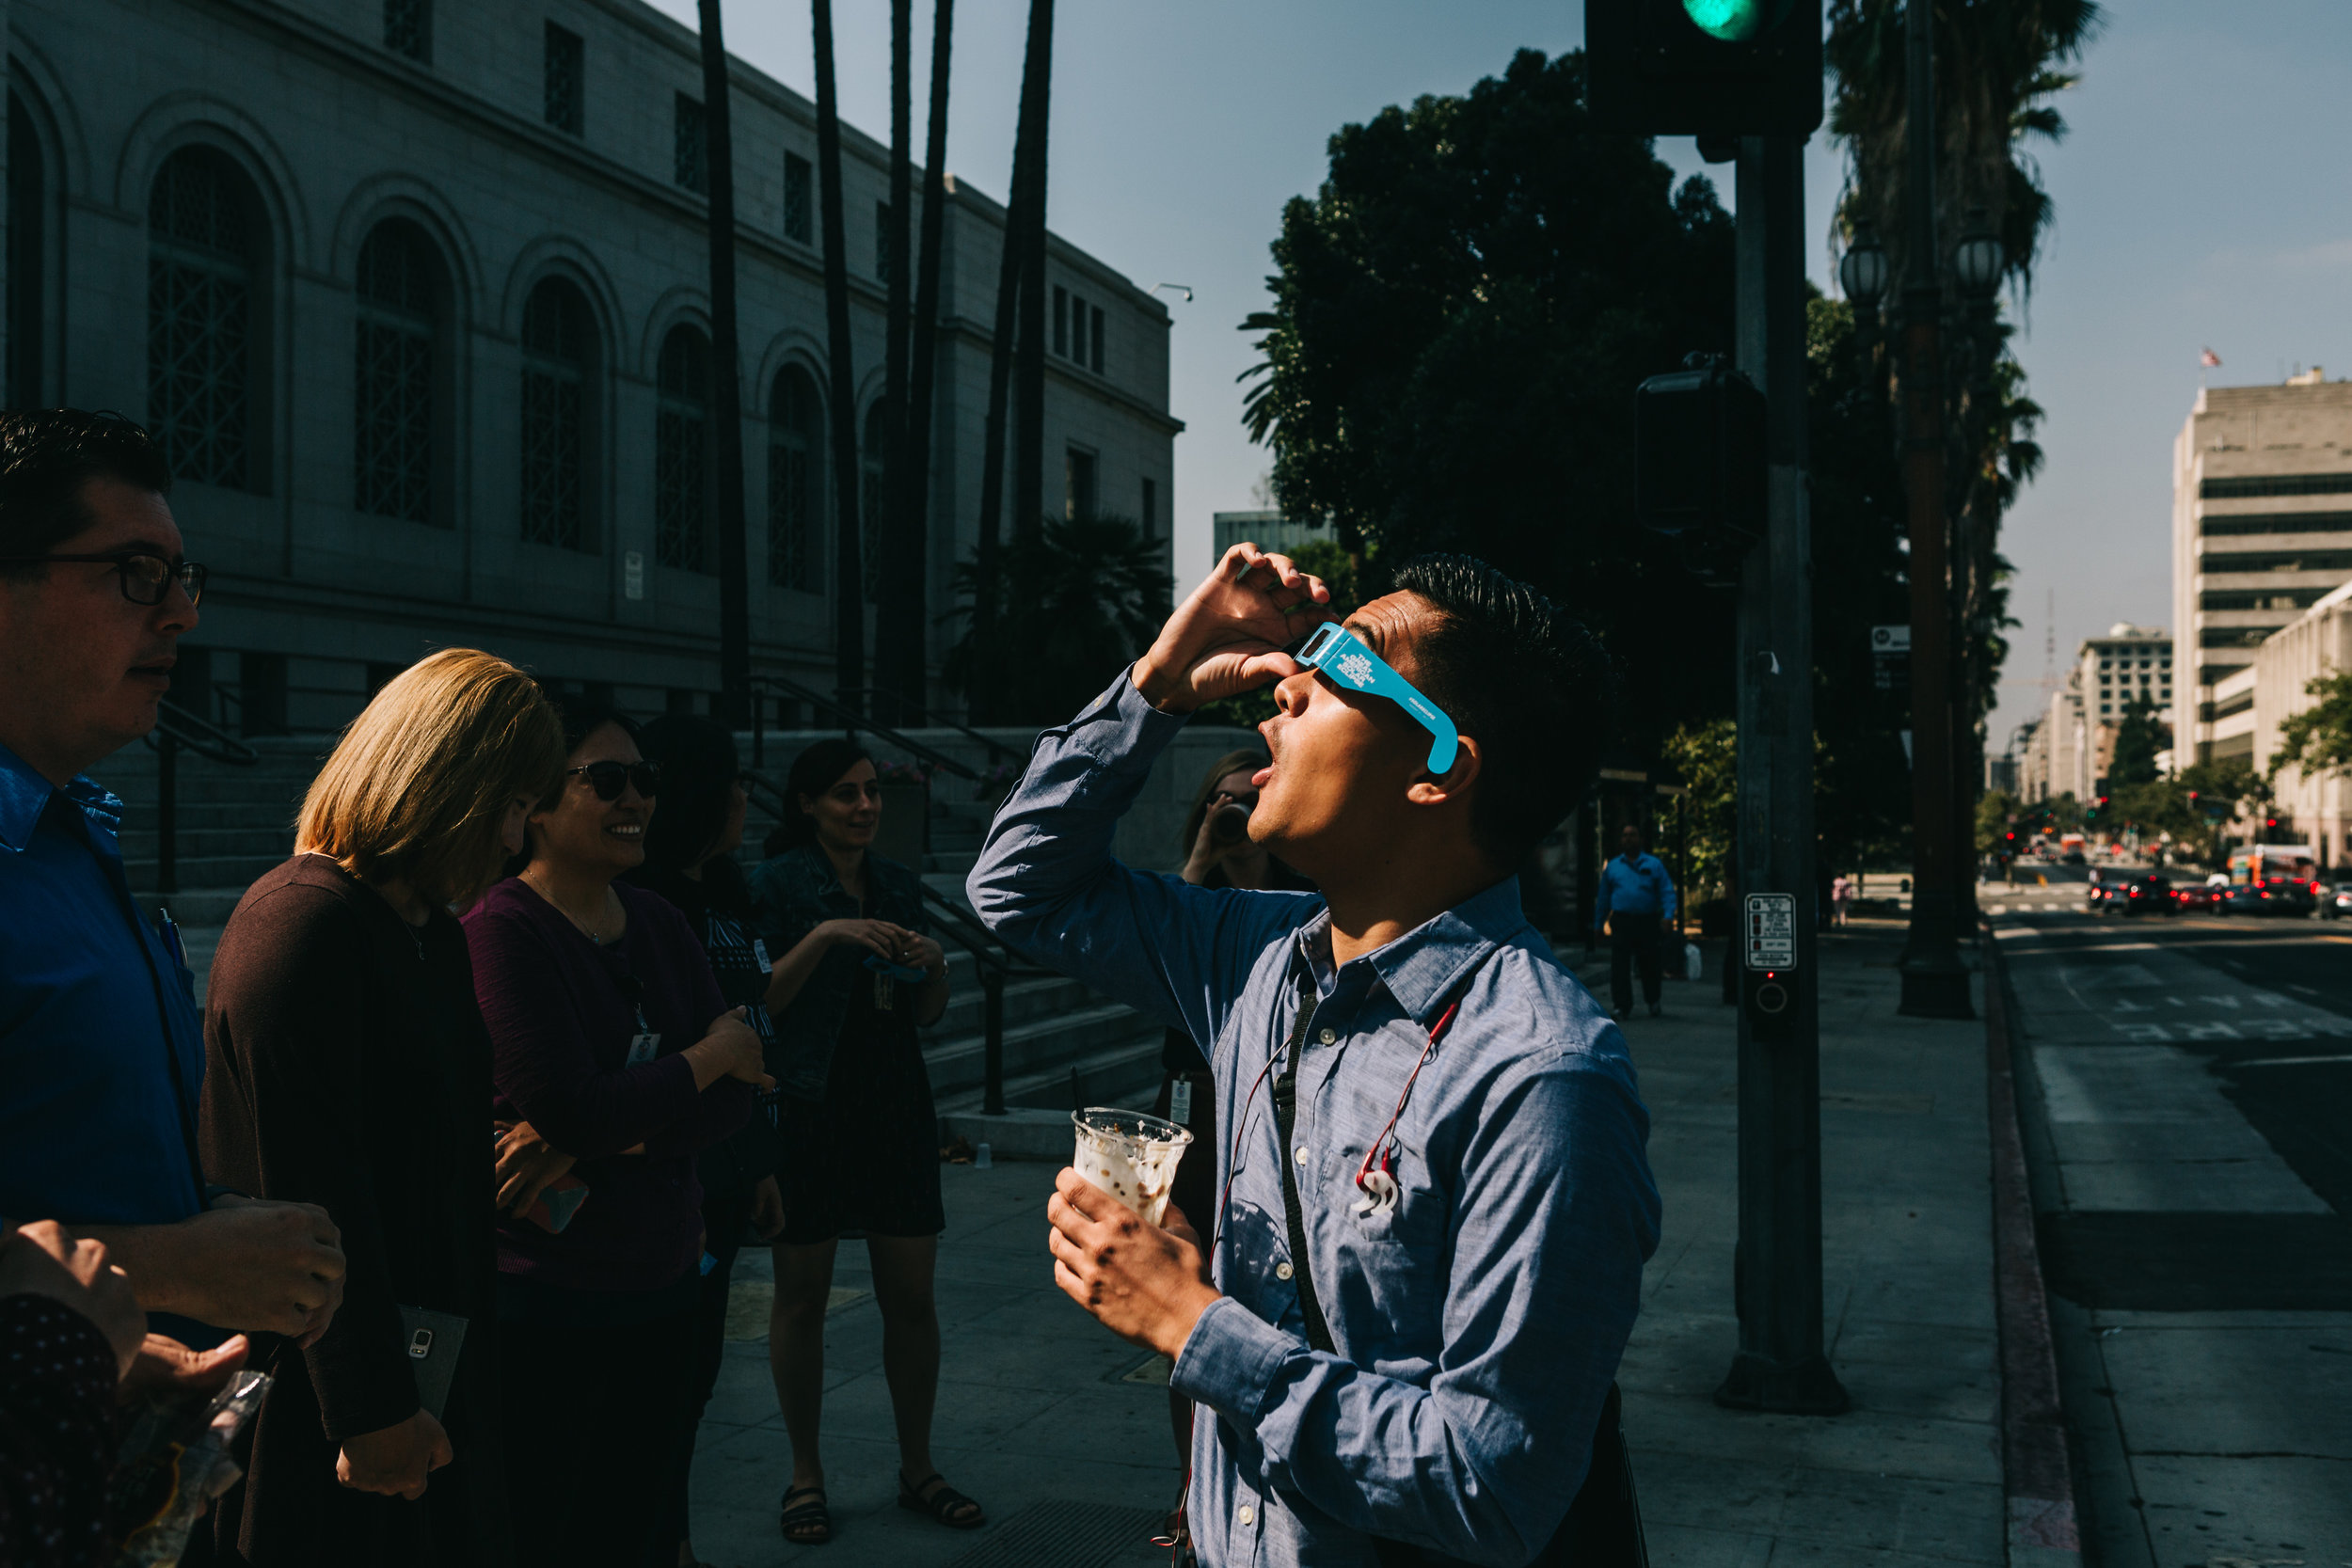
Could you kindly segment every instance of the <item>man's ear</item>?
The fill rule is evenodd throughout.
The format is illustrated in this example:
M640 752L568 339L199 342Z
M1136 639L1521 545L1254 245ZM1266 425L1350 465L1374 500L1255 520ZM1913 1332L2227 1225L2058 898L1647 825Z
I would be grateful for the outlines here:
M1451 767L1441 775L1424 774L1408 786L1407 800L1415 804L1437 805L1465 798L1483 770L1483 755L1478 740L1463 736L1458 741L1455 757Z

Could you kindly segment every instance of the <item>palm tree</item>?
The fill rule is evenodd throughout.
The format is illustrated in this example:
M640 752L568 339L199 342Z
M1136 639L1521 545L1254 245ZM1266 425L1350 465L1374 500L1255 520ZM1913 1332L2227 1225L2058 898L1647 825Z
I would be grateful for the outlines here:
M1030 166L1028 200L1020 216L1022 312L1020 316L1015 366L1015 455L1013 494L1015 536L1024 540L1035 539L1043 513L1042 402L1047 296L1045 275L1053 0L1032 0L1032 64L1035 68L1035 116L1022 127L1028 133ZM1025 71L1025 100L1029 96L1029 72Z
M2072 69L2105 20L2099 0L1942 0L1933 6L1934 227L1944 243L1981 227L2003 242L2005 277L2022 308L2056 208L2029 150L2032 139L2060 140L2067 126L2051 100L2080 79ZM2008 352L2009 326L1979 320L1972 372L1952 393L1949 517L1953 518L1950 596L1955 626L1955 806L1964 833L1982 778L1983 721L1993 705L2005 641L2008 563L1998 551L1999 523L2020 486L2039 470L2042 451L2030 437L2042 411L2024 396L2024 372ZM1907 140L1910 92L1905 46L1908 0L1831 0L1827 58L1837 83L1829 126L1851 159L1837 222L1844 236L1868 224L1884 242L1894 277L1939 280L1941 258L1909 256Z
M863 687L863 571L860 534L859 445L852 377L839 119L836 90L831 0L812 0L813 38L816 72L821 222L828 340L830 422L836 520L835 628L835 684L845 693Z
M719 0L698 0L704 89L713 351L711 363L719 562L722 710L728 722L741 722L750 718L749 595L736 285L735 224L728 71Z
M1010 374L1027 271L1025 264L1028 209L1033 201L1041 216L1043 206L1041 180L1044 82L1050 71L1051 0L1031 0L1013 162L1007 205L992 342L989 394L984 436L979 524L969 637L976 663L986 668L993 657L996 603L993 597L1005 492L1006 431ZM967 701L974 718L984 719L993 716L993 687L986 681L966 683ZM1041 310L1041 300L1029 304L1032 314Z
M1169 599L1172 579L1159 563L1159 547L1131 520L1111 515L1069 519L1042 517L1038 531L1000 546L992 559L992 579L976 561L960 563L955 574L966 629L946 656L947 676L972 700L990 688L993 716L1001 722L1047 723L1078 710L1156 631ZM993 594L995 602L1022 607L1023 657L997 661L977 642L976 608Z
M925 689L930 439L944 234L946 145L953 0L935 0L921 236L905 424L903 480L891 531L898 559L917 564L902 574L897 602L900 611L890 649L899 662L898 689L919 704Z
M896 531L904 515L907 447L907 366L910 308L911 80L912 0L891 0L891 90L892 117L887 221L882 239L886 277L885 378L882 402L884 490L879 545L892 567L880 574L877 594L875 669L878 688L878 719L892 724L899 721L898 701L903 694L920 705L920 665L910 684L903 657L906 587L919 570L920 551L905 554Z

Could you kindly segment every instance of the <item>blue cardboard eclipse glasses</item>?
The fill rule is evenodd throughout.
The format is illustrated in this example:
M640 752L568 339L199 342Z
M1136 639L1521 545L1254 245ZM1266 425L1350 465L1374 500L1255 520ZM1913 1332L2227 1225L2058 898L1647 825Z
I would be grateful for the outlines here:
M1327 623L1317 628L1295 657L1300 663L1317 670L1347 689L1380 695L1398 704L1433 734L1427 765L1431 772L1443 775L1454 764L1458 747L1458 733L1451 719L1353 634L1337 623Z

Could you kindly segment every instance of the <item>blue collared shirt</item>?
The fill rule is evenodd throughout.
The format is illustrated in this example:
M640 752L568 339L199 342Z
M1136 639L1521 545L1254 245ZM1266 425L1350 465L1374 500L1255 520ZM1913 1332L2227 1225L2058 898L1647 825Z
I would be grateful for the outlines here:
M1677 910L1677 894L1668 871L1655 856L1644 852L1630 860L1621 854L1608 861L1601 871L1594 926L1599 927L1613 911L1652 915L1671 921Z
M1172 1386L1205 1408L1195 1423L1189 1528L1208 1568L1374 1563L1373 1536L1405 1540L1452 1561L1522 1565L1556 1533L1586 1470L1596 1422L1638 1308L1641 1272L1659 1237L1660 1201L1645 1158L1647 1120L1620 1032L1534 934L1507 879L1375 951L1334 969L1327 914L1314 895L1201 888L1119 864L1110 854L1114 830L1183 719L1151 709L1124 673L1076 721L1041 734L1025 779L998 816L967 887L977 911L1017 949L1210 1041L1218 1101L1218 1184L1232 1183L1212 1259L1220 1299L1200 1316L1176 1362ZM1295 1022L1300 963L1316 988L1300 1069L1295 1147L1311 1274L1338 1354L1311 1350L1293 1275L1270 1085L1249 1092ZM1356 1176L1446 1006L1459 996L1459 1012L1415 1084L1395 1133L1401 1201L1389 1212L1357 1213Z
M203 1067L201 1033L187 973L132 898L117 837L123 802L85 776L59 789L4 747L0 747L0 1214L20 1221L47 1218L80 1224L164 1224L186 1219L203 1205L194 1138Z

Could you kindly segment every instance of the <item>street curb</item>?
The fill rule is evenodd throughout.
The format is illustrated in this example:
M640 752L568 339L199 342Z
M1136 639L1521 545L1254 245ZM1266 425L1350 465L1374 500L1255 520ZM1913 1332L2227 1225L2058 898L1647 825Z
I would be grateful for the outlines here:
M1995 1287L2001 1377L2001 1438L2007 1516L2007 1560L2011 1568L2080 1568L2083 1560L2047 1297L2039 1259L2032 1203L2019 1122L2006 1007L2004 967L1990 922L1982 925Z

